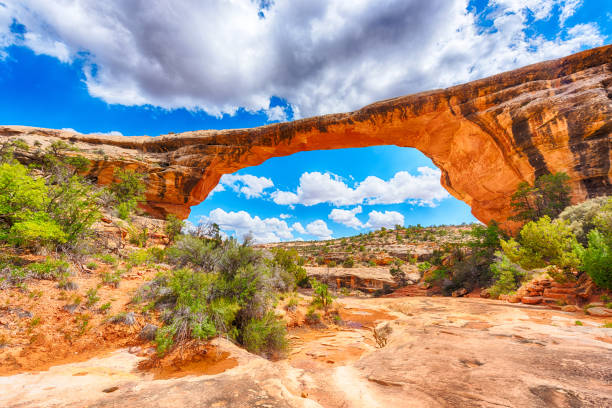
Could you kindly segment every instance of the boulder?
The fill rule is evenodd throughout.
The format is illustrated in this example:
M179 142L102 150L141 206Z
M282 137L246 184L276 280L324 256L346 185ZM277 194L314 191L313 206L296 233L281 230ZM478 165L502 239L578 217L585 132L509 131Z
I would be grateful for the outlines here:
M537 297L526 296L521 299L522 303L527 304L540 304L542 301L542 297L537 296Z
M465 296L468 292L467 289L463 288L461 288L452 292L452 297L461 297Z
M607 308L603 307L594 307L586 309L586 313L593 316L604 317L612 317L612 309Z
M142 329L140 333L139 334L139 338L142 340L147 341L151 341L155 339L157 333L158 327L158 326L151 324L146 324Z

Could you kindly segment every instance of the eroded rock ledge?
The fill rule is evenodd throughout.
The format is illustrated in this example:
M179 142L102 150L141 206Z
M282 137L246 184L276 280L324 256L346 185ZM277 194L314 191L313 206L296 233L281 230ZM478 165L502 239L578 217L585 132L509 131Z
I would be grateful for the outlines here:
M442 172L441 183L452 195L470 205L474 216L485 223L493 219L512 227L506 220L510 213L509 198L520 181L533 181L536 176L549 172L563 171L571 176L574 203L589 197L612 193L610 162L611 158L612 110L612 45L589 50L560 59L540 63L447 89L430 91L377 102L354 112L321 116L249 129L221 130L204 130L150 137L83 135L74 132L18 126L0 126L0 138L20 137L30 144L37 140L44 145L58 139L72 141L93 163L87 175L101 184L110 183L115 167L133 168L148 174L145 210L159 218L170 212L186 219L192 206L202 202L224 174L261 163L270 158L289 155L300 151L387 145L393 145L416 148L432 159Z

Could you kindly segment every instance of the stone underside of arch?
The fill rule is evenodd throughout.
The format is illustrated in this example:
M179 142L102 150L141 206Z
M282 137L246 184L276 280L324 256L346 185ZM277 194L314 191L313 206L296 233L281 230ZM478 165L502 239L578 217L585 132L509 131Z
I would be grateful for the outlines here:
M510 197L521 180L530 182L543 173L563 171L570 175L573 201L578 202L589 197L612 194L611 150L612 136L612 46L605 46L555 60L540 63L450 88L425 92L377 102L354 112L328 115L248 129L224 130L202 130L154 137L85 135L69 131L16 126L0 126L0 139L20 138L33 146L36 141L42 146L59 139L70 141L92 164L85 175L101 184L111 183L115 168L129 168L148 174L145 210L159 218L171 213L186 219L191 207L204 200L223 174L232 173L242 168L257 165L272 157L284 156L303 151L388 145L416 148L430 158L442 171L441 184L454 196L470 205L474 216L485 223L495 220L512 229L517 226L507 220L511 214ZM17 159L28 161L28 152L22 152Z

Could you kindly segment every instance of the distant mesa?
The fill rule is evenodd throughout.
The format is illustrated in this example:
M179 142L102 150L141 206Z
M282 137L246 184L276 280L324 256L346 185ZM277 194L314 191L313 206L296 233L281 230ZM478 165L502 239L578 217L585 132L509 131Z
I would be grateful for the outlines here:
M151 137L135 137L79 134L74 132L18 126L0 126L0 138L21 138L31 145L37 140L42 144L62 139L74 142L93 163L87 174L101 184L110 183L115 167L131 168L148 174L145 210L156 217L163 217L170 212L186 219L191 207L203 201L223 176L248 166L257 165L272 157L286 156L301 151L391 145L416 148L430 158L442 170L441 183L454 196L470 205L474 216L485 223L495 219L510 228L516 226L506 220L511 213L510 197L519 182L532 180L543 173L564 171L570 176L574 203L595 196L612 194L611 174L612 94L612 44L445 89L425 92L377 102L354 112L321 116L249 129L197 131Z

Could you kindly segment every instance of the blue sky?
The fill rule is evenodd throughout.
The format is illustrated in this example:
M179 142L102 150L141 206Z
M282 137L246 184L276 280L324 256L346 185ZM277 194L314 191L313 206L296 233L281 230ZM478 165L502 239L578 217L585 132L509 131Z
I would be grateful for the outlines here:
M174 2L167 0L152 1L135 8L120 0L94 1L0 0L0 123L74 129L82 133L117 132L126 135L154 135L192 130L252 127L307 116L352 110L381 99L455 84L609 43L612 33L612 0L433 0L426 2L411 0L364 1L318 0L237 1L229 3L219 0ZM415 149L381 146L368 148L309 152L273 159L225 178L212 196L193 209L189 220L196 223L202 218L220 223L226 233L240 235L252 232L260 242L293 239L320 239L350 235L382 226L473 222L468 206L448 195L439 185L439 174L430 160Z

